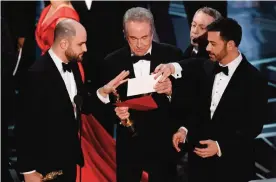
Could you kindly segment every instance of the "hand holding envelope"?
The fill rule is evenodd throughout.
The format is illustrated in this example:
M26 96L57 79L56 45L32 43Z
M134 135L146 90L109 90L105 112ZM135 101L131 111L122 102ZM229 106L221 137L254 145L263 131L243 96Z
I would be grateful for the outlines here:
M127 96L131 96L138 95L155 92L154 86L158 81L160 77L156 79L154 79L155 75L153 74L151 75L149 75L135 78L129 79L128 80Z
M163 82L159 82L161 75L160 76L156 78L156 74L154 74L150 75L136 78L129 79L128 81L128 85L127 96L130 96L144 94L149 93L156 92L160 94L164 93L168 95L171 95L172 90L172 86L171 82L169 78L166 78Z
M130 99L126 101L122 102L119 98L120 98L119 94L116 92L112 93L117 97L117 100L115 104L117 106L115 109L116 114L121 120L120 124L121 124L128 128L132 136L137 136L137 133L134 124L133 120L132 120L128 117L130 117L128 110L129 108L132 109L140 111L147 111L155 109L159 108L158 107L151 95L139 97L139 98ZM139 95L148 93L157 92L160 94L162 93L166 93L167 95L171 93L171 82L168 78L166 81L158 83L158 79L159 78L155 79L155 74L151 75L130 79L129 78L128 82L127 96Z
M171 81L167 78L164 82L160 83L158 81L161 76L159 78L155 79L155 75L153 74L151 75L146 76L130 79L128 81L128 85L127 96L139 95L149 93L155 92L162 93L171 93ZM144 96L137 98L128 100L124 102L116 103L115 105L119 107L128 107L132 109L143 111L155 109L158 107L156 103L151 96Z

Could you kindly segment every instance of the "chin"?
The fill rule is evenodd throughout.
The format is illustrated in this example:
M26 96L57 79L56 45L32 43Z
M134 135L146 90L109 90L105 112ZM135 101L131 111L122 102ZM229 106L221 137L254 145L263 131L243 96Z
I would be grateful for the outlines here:
M135 55L140 56L146 55L144 54L147 52L142 51L144 52L142 52L138 51L140 52L135 52Z

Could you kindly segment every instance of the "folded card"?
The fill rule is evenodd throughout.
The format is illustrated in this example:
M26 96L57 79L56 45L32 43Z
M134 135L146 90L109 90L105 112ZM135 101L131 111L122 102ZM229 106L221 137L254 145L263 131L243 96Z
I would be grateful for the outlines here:
M154 79L155 74L152 75L144 76L136 78L129 79L128 81L127 96L131 96L143 94L155 92L154 87L155 85L161 77L160 75L157 79Z

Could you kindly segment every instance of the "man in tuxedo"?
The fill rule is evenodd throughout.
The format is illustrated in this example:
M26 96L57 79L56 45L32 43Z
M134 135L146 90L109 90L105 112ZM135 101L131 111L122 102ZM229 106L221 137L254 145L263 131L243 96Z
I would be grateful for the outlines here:
M253 179L254 175L254 138L261 133L263 124L266 119L267 93L267 81L256 68L252 66L240 52L238 49L241 39L242 33L242 27L234 19L222 19L212 23L207 27L208 31L208 45L206 49L209 53L210 58L213 62L202 59L179 62L183 71L194 75L195 79L194 90L198 96L193 98L196 103L196 108L189 120L182 120L179 116L179 130L173 135L173 144L177 151L180 151L178 144L188 139L189 149L189 177L191 182L206 181L210 182L231 181L246 182ZM179 71L171 64L161 65L155 70L164 73L164 78L170 74Z
M118 125L116 143L117 154L116 158L117 164L117 182L140 182L143 169L149 173L149 182L167 182L172 181L175 176L175 167L173 158L176 153L171 145L171 135L173 131L170 127L173 123L169 118L169 109L171 89L171 83L168 78L164 83L156 84L156 92L151 95L157 104L159 108L149 111L142 111L128 110L128 108L115 108L116 113L121 120L123 120L130 115L130 119L134 120L134 126L138 134L137 136L133 136L124 125ZM104 80L108 80L123 70L130 70L130 78L145 76L151 74L156 66L161 63L166 63L172 60L179 61L182 56L181 50L170 45L153 42L154 22L151 12L144 8L139 7L129 9L125 14L123 20L124 32L128 45L108 55L104 60L103 67L104 73L101 74ZM122 85L117 91L123 101L131 98L127 96L127 85ZM100 99L106 103L113 103L112 94ZM116 122L120 123L112 108L111 112Z
M83 85L76 60L82 60L83 54L87 51L86 44L86 31L84 27L76 21L70 19L66 19L58 23L54 32L54 42L50 50L31 66L26 75L24 86L21 96L22 102L22 107L21 120L16 127L16 133L18 140L18 164L19 170L24 176L25 182L40 182L45 175L51 172L56 172L62 170L62 175L57 177L57 181L68 182L75 182L76 178L76 164L83 166L84 162L78 135L80 124L76 119L79 112L77 108L81 108L81 111L85 113L91 113L89 103L97 104L101 104L95 93L90 97ZM117 86L114 84L123 80L119 80L128 74L123 72L122 77L118 77L107 84L109 89L105 89L107 93ZM75 95L81 96L84 102L81 106L76 106L76 102Z
M198 9L194 15L193 18L191 25L190 34L190 39L191 43L190 44L187 48L184 53L184 58L196 57L200 57L209 58L206 49L207 44L205 42L206 29L209 24L218 19L222 17L220 13L216 10L212 8L208 7L205 7ZM199 46L199 41L204 41Z

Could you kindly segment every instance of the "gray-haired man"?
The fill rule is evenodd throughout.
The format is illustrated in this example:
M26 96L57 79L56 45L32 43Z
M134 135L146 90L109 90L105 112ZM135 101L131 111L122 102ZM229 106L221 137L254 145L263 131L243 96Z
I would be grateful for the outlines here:
M128 108L115 108L116 113L111 113L115 116L117 115L121 120L129 117L135 122L135 126L137 130L138 136L132 138L126 127L118 124L117 133L117 182L139 182L141 179L142 171L147 171L149 175L149 182L172 182L175 175L175 167L173 157L176 154L171 145L172 127L173 122L169 116L169 107L170 101L168 97L171 93L171 83L168 78L164 83L160 83L155 86L156 92L151 95L158 105L157 109L150 111L140 111L128 110ZM104 79L109 80L115 75L123 70L130 70L129 78L139 77L151 74L156 66L162 63L167 63L172 60L179 61L182 56L181 50L170 45L153 42L154 22L153 17L150 11L144 8L137 7L129 9L124 16L124 32L128 45L110 54L105 58L104 65ZM130 99L126 97L127 86L122 86L117 90L123 100ZM101 99L104 102L109 103L109 96Z
M203 37L207 31L206 27L211 23L216 20L222 18L221 13L216 10L212 8L208 7L204 7L199 9L198 9L194 15L191 25L190 34L190 39L191 43L190 44L184 52L184 58L196 57L200 57L209 58L206 48L207 44L203 44L199 45L200 37L202 42L203 40L205 38L207 41L207 38Z

